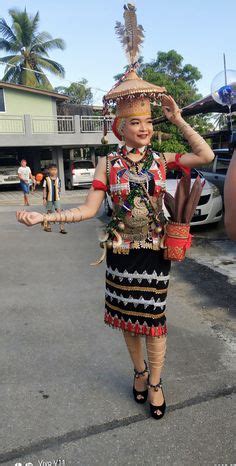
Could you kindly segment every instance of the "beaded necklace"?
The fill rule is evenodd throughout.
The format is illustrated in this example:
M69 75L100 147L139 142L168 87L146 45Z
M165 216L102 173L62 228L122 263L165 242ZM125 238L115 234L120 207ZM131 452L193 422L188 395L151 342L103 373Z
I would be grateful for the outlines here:
M144 191L138 182L137 183L133 182L133 187L127 197L123 204L107 226L107 230L110 234L115 229L121 225L121 231L123 228L122 222L127 212L131 212L134 205L134 200L136 196L139 196L146 206L148 210L148 216L152 217L157 226L160 226L158 215L156 216L153 210L153 206L151 205L150 200L144 192ZM147 148L141 160L137 162L128 159L127 155L127 151L123 145L122 147L118 149L118 155L124 158L126 162L129 167L134 167L137 175L141 178L145 174L147 177L147 172L151 166L154 160L152 148ZM143 163L142 169L138 172L138 164Z
M152 149L153 148L149 147L144 151L143 157L138 161L137 162L132 160L127 157L127 151L124 145L118 150L118 154L125 159L125 161L129 167L129 168L134 167L137 174L139 174L139 173L143 175L151 166L153 162L153 154ZM138 173L138 168L140 164L143 164L142 169Z

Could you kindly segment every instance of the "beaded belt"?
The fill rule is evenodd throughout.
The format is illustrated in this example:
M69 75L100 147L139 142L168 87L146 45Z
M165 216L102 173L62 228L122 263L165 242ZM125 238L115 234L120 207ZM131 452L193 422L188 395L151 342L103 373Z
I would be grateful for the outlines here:
M142 227L130 228L126 226L125 225L125 229L121 234L121 235L124 240L135 241L140 241L147 237L150 226L151 225L146 225Z
M154 231L150 230L147 225L146 232L129 234L123 233L121 235L123 242L123 244L117 248L113 248L113 253L124 254L128 254L131 249L149 249L158 250L161 248L162 236L164 236L160 233L154 235Z

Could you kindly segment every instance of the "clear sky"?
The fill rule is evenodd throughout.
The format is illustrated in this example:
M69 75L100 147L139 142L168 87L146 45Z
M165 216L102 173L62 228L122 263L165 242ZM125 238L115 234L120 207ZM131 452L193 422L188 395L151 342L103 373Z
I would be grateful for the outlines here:
M0 14L11 24L8 14L9 9L15 7L21 8L25 6L28 12L34 14L39 10L40 14L40 31L45 30L51 33L52 37L62 37L66 43L66 49L62 51L52 50L50 57L61 63L66 71L65 81L48 75L53 85L69 85L68 81L75 81L86 78L91 87L107 90L114 84L113 75L123 71L123 67L127 64L125 55L114 31L115 20L123 21L123 0L2 0ZM183 56L184 62L197 66L203 76L202 80L198 84L199 91L204 95L209 94L211 82L215 75L223 69L223 52L226 52L227 67L236 70L235 24L236 18L236 0L230 0L224 1L214 0L136 0L138 23L143 25L145 32L145 38L142 53L145 63L155 58L158 51L166 51L174 49ZM93 90L95 103L101 103L102 92ZM0 65L0 78L3 74L3 67ZM0 51L1 57L6 53Z

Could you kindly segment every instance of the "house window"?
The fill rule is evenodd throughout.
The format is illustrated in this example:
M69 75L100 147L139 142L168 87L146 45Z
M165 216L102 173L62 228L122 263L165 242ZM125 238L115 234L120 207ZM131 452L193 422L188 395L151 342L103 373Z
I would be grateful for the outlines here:
M5 112L5 104L4 97L4 93L2 88L0 88L0 112Z

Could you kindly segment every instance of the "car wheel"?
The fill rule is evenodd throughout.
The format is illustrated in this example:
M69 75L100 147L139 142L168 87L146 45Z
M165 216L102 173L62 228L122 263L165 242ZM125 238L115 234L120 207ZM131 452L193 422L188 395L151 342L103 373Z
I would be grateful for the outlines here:
M67 185L68 190L73 190L74 188L70 180L68 180Z

